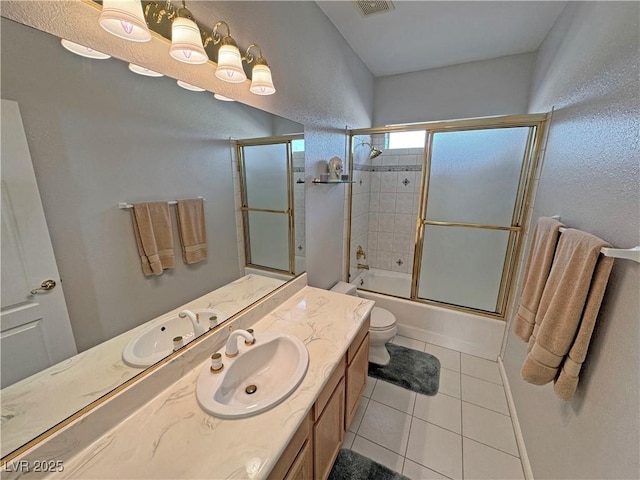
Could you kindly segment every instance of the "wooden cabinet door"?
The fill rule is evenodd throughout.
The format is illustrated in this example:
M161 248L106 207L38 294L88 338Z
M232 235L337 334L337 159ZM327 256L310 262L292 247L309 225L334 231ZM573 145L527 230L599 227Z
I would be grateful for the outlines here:
M312 441L310 438L299 453L284 480L313 480L313 452Z
M343 441L344 433L344 408L345 388L344 377L338 384L316 423L314 426L314 433L313 437L314 445L314 480L324 480L328 477L336 457Z
M353 357L352 361L347 368L346 377L346 411L344 428L347 430L356 412L365 389L368 376L369 337L368 332L357 352Z

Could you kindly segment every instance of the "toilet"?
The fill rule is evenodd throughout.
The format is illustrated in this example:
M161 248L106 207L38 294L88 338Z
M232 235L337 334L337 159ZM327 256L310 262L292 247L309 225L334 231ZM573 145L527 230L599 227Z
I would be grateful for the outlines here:
M396 319L393 313L383 308L374 306L371 313L369 335L370 339L369 356L369 362L381 365L387 365L390 360L390 356L385 346L396 335L397 329ZM338 282L330 291L353 296L357 296L357 286L343 282Z

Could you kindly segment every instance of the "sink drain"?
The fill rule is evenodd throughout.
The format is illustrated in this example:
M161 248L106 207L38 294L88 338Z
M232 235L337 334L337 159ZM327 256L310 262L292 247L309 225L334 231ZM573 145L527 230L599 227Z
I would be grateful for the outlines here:
M250 385L245 388L245 392L250 395L255 393L257 390L257 386L255 385Z

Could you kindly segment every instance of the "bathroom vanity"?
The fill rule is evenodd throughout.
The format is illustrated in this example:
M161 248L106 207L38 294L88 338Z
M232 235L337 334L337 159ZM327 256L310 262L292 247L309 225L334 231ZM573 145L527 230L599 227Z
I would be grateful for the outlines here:
M3 478L258 478L326 478L362 396L367 378L369 316L373 305L372 301L338 294L307 286L304 274L230 320L224 327L203 337L181 355L177 355L155 370L153 374L131 386L142 395L154 391L146 384L168 380L163 389L144 404L119 419L100 411L118 407L118 394L77 422L60 431L21 457L28 460L64 460L64 471L44 473L4 472ZM208 362L210 354L223 346L228 335L230 325L235 329L253 328L258 339L260 334L279 333L292 335L303 341L309 353L309 365L306 375L296 390L281 403L269 410L251 417L238 419L221 419L205 413L196 400L196 382L204 362ZM89 439L87 431L99 431L98 426L104 432ZM97 428L89 428L92 421ZM126 390L119 395L126 397Z

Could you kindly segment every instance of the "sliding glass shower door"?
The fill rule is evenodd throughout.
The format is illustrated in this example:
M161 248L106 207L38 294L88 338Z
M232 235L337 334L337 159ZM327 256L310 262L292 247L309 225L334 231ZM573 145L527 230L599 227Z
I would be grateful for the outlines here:
M294 204L292 184L292 163L291 140L260 144L239 143L240 172L245 250L245 257L247 266L294 274L295 269L293 252L295 237L293 217L294 213Z
M546 114L469 119L352 130L350 173L355 182L350 188L350 214L348 256L345 275L361 289L501 319L505 317L522 242L521 230L527 218L527 207L539 155Z
M523 191L530 169L532 144L536 126L485 128L429 132L427 161L425 166L421 206L419 214L413 284L414 298L497 314L501 314L506 306L506 289L522 219Z

